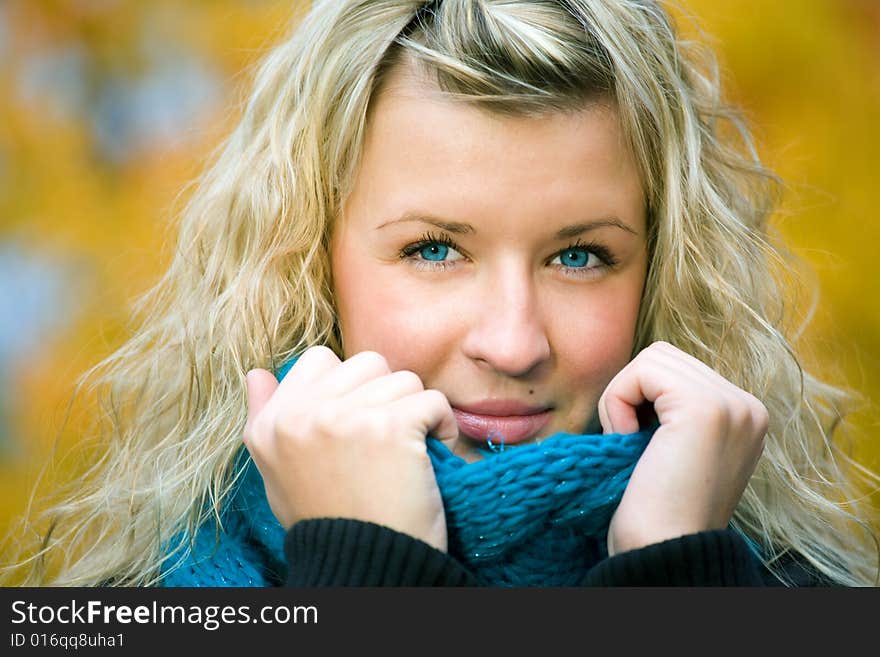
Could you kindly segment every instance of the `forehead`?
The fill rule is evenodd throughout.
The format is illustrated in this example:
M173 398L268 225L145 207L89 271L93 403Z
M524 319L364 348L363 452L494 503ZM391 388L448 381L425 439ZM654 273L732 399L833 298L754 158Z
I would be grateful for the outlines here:
M457 97L442 91L426 67L405 57L385 73L371 100L367 120L367 139L364 147L379 147L389 137L404 135L424 146L455 142L456 136L480 137L490 142L494 139L513 145L531 136L532 147L564 132L572 147L581 144L587 124L592 124L594 141L596 136L605 137L603 147L618 156L631 156L613 99L606 95L579 102L567 110L549 108L541 113L520 111L514 100L504 112L494 111L488 106L466 97ZM458 140L453 146L460 147L464 140Z
M643 204L641 182L634 159L626 143L613 105L595 102L573 111L557 111L538 116L513 116L491 112L468 103L447 98L429 78L410 67L401 66L390 74L373 99L361 160L354 187L355 200L389 212L403 212L414 209L454 216L463 214L496 216L530 212L533 219L544 210L578 214L590 209L612 215L634 211Z

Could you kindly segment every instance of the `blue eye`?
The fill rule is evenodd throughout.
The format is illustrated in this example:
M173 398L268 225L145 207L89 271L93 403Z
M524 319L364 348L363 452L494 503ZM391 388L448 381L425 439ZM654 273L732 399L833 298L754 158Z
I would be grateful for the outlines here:
M434 243L433 243L420 247L419 253L422 258L428 261L443 261L447 256L450 248L444 244Z
M573 276L595 276L606 270L613 269L619 261L606 246L595 242L572 244L557 253L549 264L557 266L563 274ZM593 263L589 265L591 257L595 258Z
M400 253L401 258L409 261L414 265L420 268L427 268L431 270L444 269L456 266L456 261L463 259L463 255L458 251L454 242L445 235L435 236L429 233L418 241L403 248Z
M575 249L568 249L560 253L561 264L568 267L585 267L589 259L589 251L581 248Z

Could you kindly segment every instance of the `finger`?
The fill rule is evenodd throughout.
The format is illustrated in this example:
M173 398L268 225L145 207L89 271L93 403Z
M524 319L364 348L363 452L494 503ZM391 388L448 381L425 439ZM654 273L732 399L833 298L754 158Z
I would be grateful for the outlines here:
M256 417L269 401L279 385L274 375L270 372L264 369L254 369L249 371L246 375L247 406L248 410L247 427L251 425L253 421Z
M339 397L355 390L367 382L392 373L385 358L379 353L372 351L363 351L352 356L327 374L320 382L323 393L330 396Z
M650 354L662 362L701 385L711 385L716 389L721 390L729 388L731 383L706 363L668 343L661 342L654 343L643 351Z
M413 372L406 370L400 370L390 374L384 375L366 382L345 396L344 405L351 408L376 406L389 403L406 396L420 392L424 390L424 386L420 378Z
M704 374L715 375L718 373L706 363L689 353L667 342L655 342L647 348L659 354L665 354L671 356L677 360L689 364Z
M599 414L604 434L618 433L623 434L636 433L640 428L636 408L639 404L632 405L613 395L610 394L601 398L599 404Z
M309 348L299 356L296 362L280 382L279 396L288 396L292 390L299 390L313 385L328 372L339 365L341 361L332 350L325 346L315 346Z
M635 361L632 361L616 374L608 384L600 397L597 407L600 423L602 426L604 434L623 433L630 433L623 428L629 427L626 409L619 410L620 401L612 401L612 397L621 379L626 376L629 376L628 370L632 368ZM613 418L609 408L609 404L614 407Z
M716 372L700 361L670 344L656 341L644 349L610 382L599 401L598 414L605 433L632 433L655 422L657 418L653 403L660 394L659 384L674 377L679 385L685 382L691 387L701 390L712 389L722 393L727 391L720 383L725 382ZM647 392L642 387L647 383L653 389L653 393ZM629 383L625 388L620 388L622 380ZM644 378L648 372L651 378ZM643 378L634 380L633 376Z
M406 423L410 422L416 425L423 436L429 435L442 441L458 438L459 432L458 425L447 398L437 389L426 390L401 398L390 405L391 410Z
M734 407L741 405L744 391L735 384L701 361L667 344L665 348L655 349L649 348L643 351L656 365L657 370L668 380L674 372L676 387L684 393L685 384L694 396L709 392L714 393L719 400L725 400Z
M704 364L674 348L670 346L669 350L662 350L649 348L642 351L637 357L643 370L652 370L665 381L674 380L677 388L682 389L687 388L696 393L700 393L712 391L720 395L728 395L734 387L716 372Z
M599 401L598 408L600 419L605 433L618 433L623 434L639 432L640 428L638 417L638 408L647 402L654 402L661 393L663 376L659 374L656 364L644 358L640 359L637 357L615 376L605 389Z

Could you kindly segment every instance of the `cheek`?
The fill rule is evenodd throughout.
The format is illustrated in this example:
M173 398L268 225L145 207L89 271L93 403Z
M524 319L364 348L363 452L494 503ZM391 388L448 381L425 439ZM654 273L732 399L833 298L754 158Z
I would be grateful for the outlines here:
M594 322L580 330L572 330L563 333L563 337L557 341L556 350L560 365L566 372L573 389L583 390L601 385L603 389L615 374L627 364L632 348L632 335L617 322Z
M392 370L409 369L423 375L449 355L450 346L454 343L455 328L448 312L441 312L435 301L425 296L424 290L418 290L406 285L394 268L379 266L374 267L342 268L338 270L336 293L346 357L365 350L377 351L387 359Z
M569 299L568 312L551 313L553 317L558 319L553 322L554 345L559 367L570 390L587 391L596 401L612 378L629 362L633 347L640 297L633 290L624 295L619 292L592 298L581 308L571 308Z

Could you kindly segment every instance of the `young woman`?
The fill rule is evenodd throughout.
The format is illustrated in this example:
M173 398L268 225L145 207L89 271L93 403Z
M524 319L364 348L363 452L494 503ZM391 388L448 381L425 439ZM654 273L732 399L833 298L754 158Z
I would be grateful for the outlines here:
M49 515L52 528L23 563L30 583L152 585L461 585L508 584L864 585L878 583L876 536L853 474L833 440L845 394L805 372L789 342L782 279L785 254L768 227L774 177L756 159L748 131L719 98L718 83L678 40L663 7L650 0L437 0L333 0L317 3L291 36L266 58L240 124L206 175L184 215L174 262L149 297L139 333L95 372L110 391L107 454Z

